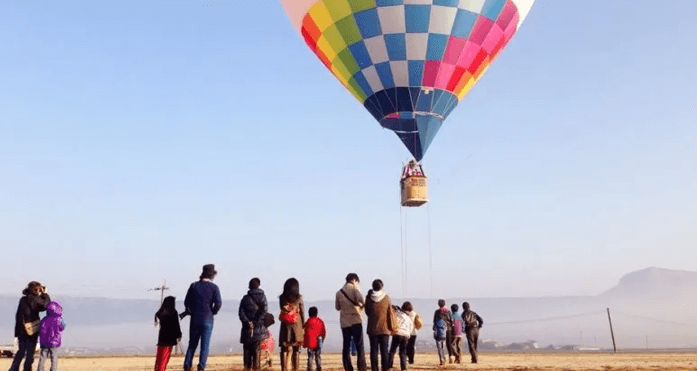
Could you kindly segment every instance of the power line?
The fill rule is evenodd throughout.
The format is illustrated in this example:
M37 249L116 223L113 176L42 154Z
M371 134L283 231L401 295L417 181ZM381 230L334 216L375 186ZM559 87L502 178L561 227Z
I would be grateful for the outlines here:
M625 316L648 320L657 322L675 324L673 325L693 326L697 327L697 324L693 323L687 323L668 320L661 319L650 317L632 314L620 312L613 310L613 313L618 314Z

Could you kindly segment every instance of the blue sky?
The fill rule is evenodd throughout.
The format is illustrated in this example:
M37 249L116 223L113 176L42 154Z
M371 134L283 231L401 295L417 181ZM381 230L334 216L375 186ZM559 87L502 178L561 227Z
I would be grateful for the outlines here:
M279 295L284 279L297 276L307 300L331 299L348 271L358 272L366 287L373 278L382 278L392 296L466 298L492 296L595 295L610 287L625 273L650 266L693 270L697 259L697 83L694 66L697 53L696 1L676 0L657 5L651 1L537 1L520 31L481 81L449 117L424 158L432 198L428 208L402 210L408 272L407 288L402 287L398 174L409 153L394 134L380 127L314 56L291 27L279 2L269 0L223 3L163 0L144 3L133 1L5 1L0 8L0 294L18 294L29 280L41 280L54 294L144 298L158 296L145 290L167 280L173 294L181 297L204 263L216 263L224 299L242 296L249 278L259 276L269 295ZM429 268L429 218L433 268Z

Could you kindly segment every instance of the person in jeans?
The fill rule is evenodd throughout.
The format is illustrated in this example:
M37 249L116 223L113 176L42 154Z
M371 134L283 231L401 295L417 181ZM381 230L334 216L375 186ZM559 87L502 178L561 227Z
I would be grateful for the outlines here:
M349 273L346 277L346 282L342 288L336 293L335 304L335 309L340 312L340 325L342 333L343 342L342 353L342 360L344 371L354 371L351 359L351 346L355 344L357 360L357 367L358 371L366 371L367 367L364 350L363 333L363 308L365 304L364 298L361 292L359 282L359 276L355 273Z
M451 313L447 307L444 299L439 299L438 304L439 308L434 312L433 322L434 338L436 342L440 365L445 365L445 353L446 348L448 352L450 363L452 363L452 344L451 342L453 322Z
M204 371L206 366L209 350L210 341L214 323L214 317L220 309L222 304L220 292L218 286L212 282L217 272L213 264L208 264L203 266L203 270L199 281L192 283L189 288L185 298L185 310L181 318L190 313L191 317L189 331L189 342L183 366L185 371L191 371L194 355L200 340L201 346L197 371Z
M240 342L243 344L243 361L245 370L260 369L261 365L261 353L260 344L267 336L267 329L265 325L265 318L268 311L268 303L264 292L260 287L260 279L255 277L251 279L248 286L249 290L240 302L238 313L242 326Z
M21 362L24 358L24 371L30 371L32 368L33 361L39 334L38 326L32 328L31 323L38 324L40 319L39 313L46 310L46 306L51 300L47 292L46 287L35 281L31 281L22 292L24 296L20 299L16 313L14 334L18 341L18 350L8 371L19 371Z
M308 315L309 313L309 318L305 324L304 339L303 345L307 348L308 359L307 364L307 371L312 371L313 367L313 362L315 363L317 371L322 371L321 352L322 345L326 336L326 327L322 319L318 317L318 312L317 307L309 307Z
M63 309L59 303L55 301L51 301L47 306L47 316L41 320L40 335L40 343L41 351L37 371L43 371L45 362L47 358L51 358L51 364L50 371L57 371L58 367L58 349L61 345L62 333L65 328L65 322L62 317Z
M388 347L390 336L396 329L396 324L391 321L392 306L390 298L383 290L383 282L379 279L375 279L372 284L372 288L367 295L365 307L366 314L368 318L367 331L370 343L370 349L371 371L380 371L378 359L379 354L382 371L386 371L390 368L389 353Z

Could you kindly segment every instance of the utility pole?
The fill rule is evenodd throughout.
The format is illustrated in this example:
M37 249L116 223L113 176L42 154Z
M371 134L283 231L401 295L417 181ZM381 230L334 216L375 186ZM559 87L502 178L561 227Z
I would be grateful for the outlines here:
M617 351L615 340L614 333L612 325L609 307L608 306L607 311L610 328L613 345L613 353L616 353Z
M161 293L161 299L160 304L162 304L163 303L164 295L165 290L169 290L169 287L166 286L166 281L165 279L162 286L161 286L149 289L148 291L160 291Z

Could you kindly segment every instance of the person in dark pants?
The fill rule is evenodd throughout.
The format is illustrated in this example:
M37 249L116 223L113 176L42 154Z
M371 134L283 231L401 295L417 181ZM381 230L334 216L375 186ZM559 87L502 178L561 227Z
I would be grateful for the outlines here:
M412 320L414 327L410 336L407 342L406 352L409 364L414 364L415 350L415 345L417 337L417 333L419 329L423 326L423 322L419 315L414 309L412 304L408 301L403 303L403 310L407 312Z
M478 314L471 310L468 302L462 302L463 310L462 318L465 324L465 333L468 343L469 351L471 355L471 363L478 363L477 351L478 353L478 342L479 330L483 324L483 320Z
M408 302L404 302L401 308L394 305L395 314L397 318L397 328L393 331L392 340L389 353L390 363L389 369L392 369L394 364L394 359L397 349L399 349L400 367L400 371L406 371L408 362L407 353L407 347L408 341L414 328L413 321L406 309L412 305Z
M18 350L8 371L20 371L20 362L24 359L23 371L31 371L37 343L39 336L39 313L46 310L47 305L51 301L50 297L47 293L46 287L35 281L31 281L23 291L23 296L19 301L15 319L16 319L14 335L18 338ZM37 326L31 326L32 323Z
M260 343L266 338L267 330L265 323L266 314L268 313L268 303L264 292L260 287L260 278L252 278L249 283L249 291L241 300L238 313L242 326L240 342L243 344L243 358L245 370L260 369Z
M365 307L366 314L368 318L367 331L370 343L370 358L372 371L386 371L390 368L389 349L388 350L390 336L396 329L396 324L392 322L391 316L392 306L390 298L383 289L383 282L379 279L375 279L372 284L372 288L367 295ZM378 355L380 359L380 363L378 363Z
M211 281L217 273L213 264L208 264L203 266L203 270L199 281L192 283L188 290L185 299L185 311L180 316L180 318L190 313L191 317L189 331L189 342L183 365L184 371L191 371L195 352L199 342L201 342L201 348L197 367L197 371L201 371L205 370L214 322L214 317L220 309L222 304L220 292L218 286Z
M358 371L367 371L367 366L365 358L363 335L363 309L365 302L359 286L359 276L355 273L349 273L346 277L346 284L336 293L335 304L335 309L340 312L340 325L342 332L343 343L342 352L342 360L344 371L354 371L351 360L352 342L356 349Z

